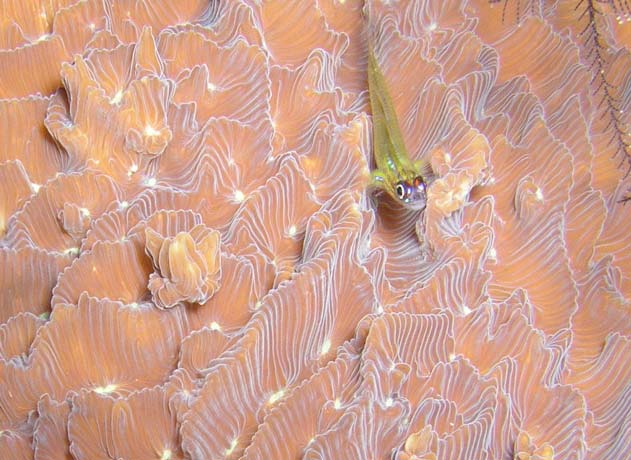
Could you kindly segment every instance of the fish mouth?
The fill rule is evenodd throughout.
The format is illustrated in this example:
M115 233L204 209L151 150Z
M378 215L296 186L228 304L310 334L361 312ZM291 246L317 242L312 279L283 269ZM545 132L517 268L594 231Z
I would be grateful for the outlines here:
M427 205L426 199L422 198L418 198L420 199L406 201L401 203L407 208L413 210L422 210L426 208L426 203Z
M413 210L417 211L421 211L425 209L426 207L426 203L414 203L412 204L406 205L407 208Z
M425 190L416 189L411 191L407 197L400 202L407 208L413 210L422 210L426 208L427 202L427 196Z

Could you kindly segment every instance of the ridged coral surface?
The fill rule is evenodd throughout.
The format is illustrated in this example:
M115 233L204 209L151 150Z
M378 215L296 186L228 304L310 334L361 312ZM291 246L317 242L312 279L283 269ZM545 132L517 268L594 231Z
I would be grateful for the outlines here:
M630 459L631 451L631 202L624 203L630 188L631 24L627 2L587 0L526 1L342 0L190 0L4 0L0 25L0 457L8 459L432 459ZM366 67L369 43L373 43L411 158L430 161L435 175L424 212L406 210L369 187L373 158Z

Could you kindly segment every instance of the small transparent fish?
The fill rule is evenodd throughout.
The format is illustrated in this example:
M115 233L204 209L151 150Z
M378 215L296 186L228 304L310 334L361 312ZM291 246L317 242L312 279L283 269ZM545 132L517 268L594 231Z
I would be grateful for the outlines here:
M433 177L431 167L428 162L421 160L415 162L411 161L407 152L393 105L387 89L385 79L380 69L372 46L369 46L368 71L368 83L373 125L373 147L376 169L371 172L372 186L389 194L394 200L411 209L420 210L425 209L427 198L427 188Z

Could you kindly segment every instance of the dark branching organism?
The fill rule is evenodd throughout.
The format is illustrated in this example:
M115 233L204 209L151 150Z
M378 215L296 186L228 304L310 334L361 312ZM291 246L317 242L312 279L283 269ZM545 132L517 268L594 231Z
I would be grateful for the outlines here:
M608 135L607 147L614 146L612 158L620 157L619 169L626 163L625 178L631 173L631 136L628 132L625 116L625 105L629 104L629 94L616 84L610 74L612 64L616 56L607 37L607 14L614 14L617 19L631 19L631 0L577 0L574 8L577 23L575 27L581 48L581 56L589 65L592 76L591 84L602 127L602 133ZM508 16L508 11L512 12L515 22L520 23L526 16L554 14L554 9L547 9L544 13L542 0L488 0L492 4L502 4L502 21L514 21ZM621 201L631 201L631 195Z

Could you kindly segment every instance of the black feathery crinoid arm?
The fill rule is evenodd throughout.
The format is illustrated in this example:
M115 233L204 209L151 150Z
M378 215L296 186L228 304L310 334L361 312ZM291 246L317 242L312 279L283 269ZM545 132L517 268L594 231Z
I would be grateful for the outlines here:
M607 26L604 14L600 8L604 5L609 5L617 15L628 16L631 12L631 4L626 0L579 0L575 8L580 12L579 21L586 22L580 33L586 51L585 55L590 65L592 76L592 85L594 89L594 96L598 98L597 108L607 120L604 130L611 131L609 145L614 145L615 149L613 157L620 156L619 168L626 162L628 166L624 176L628 176L631 171L631 136L626 132L623 107L626 98L621 96L621 89L610 79L610 67L613 55L608 51L610 46L603 31Z
M489 0L489 4L493 5L498 4L502 4L502 23L511 22L514 20L517 24L521 22L524 16L533 16L540 15L542 11L542 0Z
M618 200L618 203L626 204L627 202L631 202L631 189L626 192L626 193L622 198Z
M627 164L625 178L631 173L631 134L628 129L628 113L631 103L631 91L624 89L629 86L620 81L620 75L613 65L617 54L611 52L611 45L608 40L608 14L614 14L619 21L631 18L631 0L575 0L574 5L577 35L581 49L581 57L589 64L592 75L591 83L596 108L600 133L608 136L608 147L613 147L613 158L620 157L619 169ZM502 21L513 21L509 16L514 16L515 24L521 23L525 16L555 14L555 10L546 6L542 0L487 0L491 4L502 4ZM572 0L564 0L570 4Z

